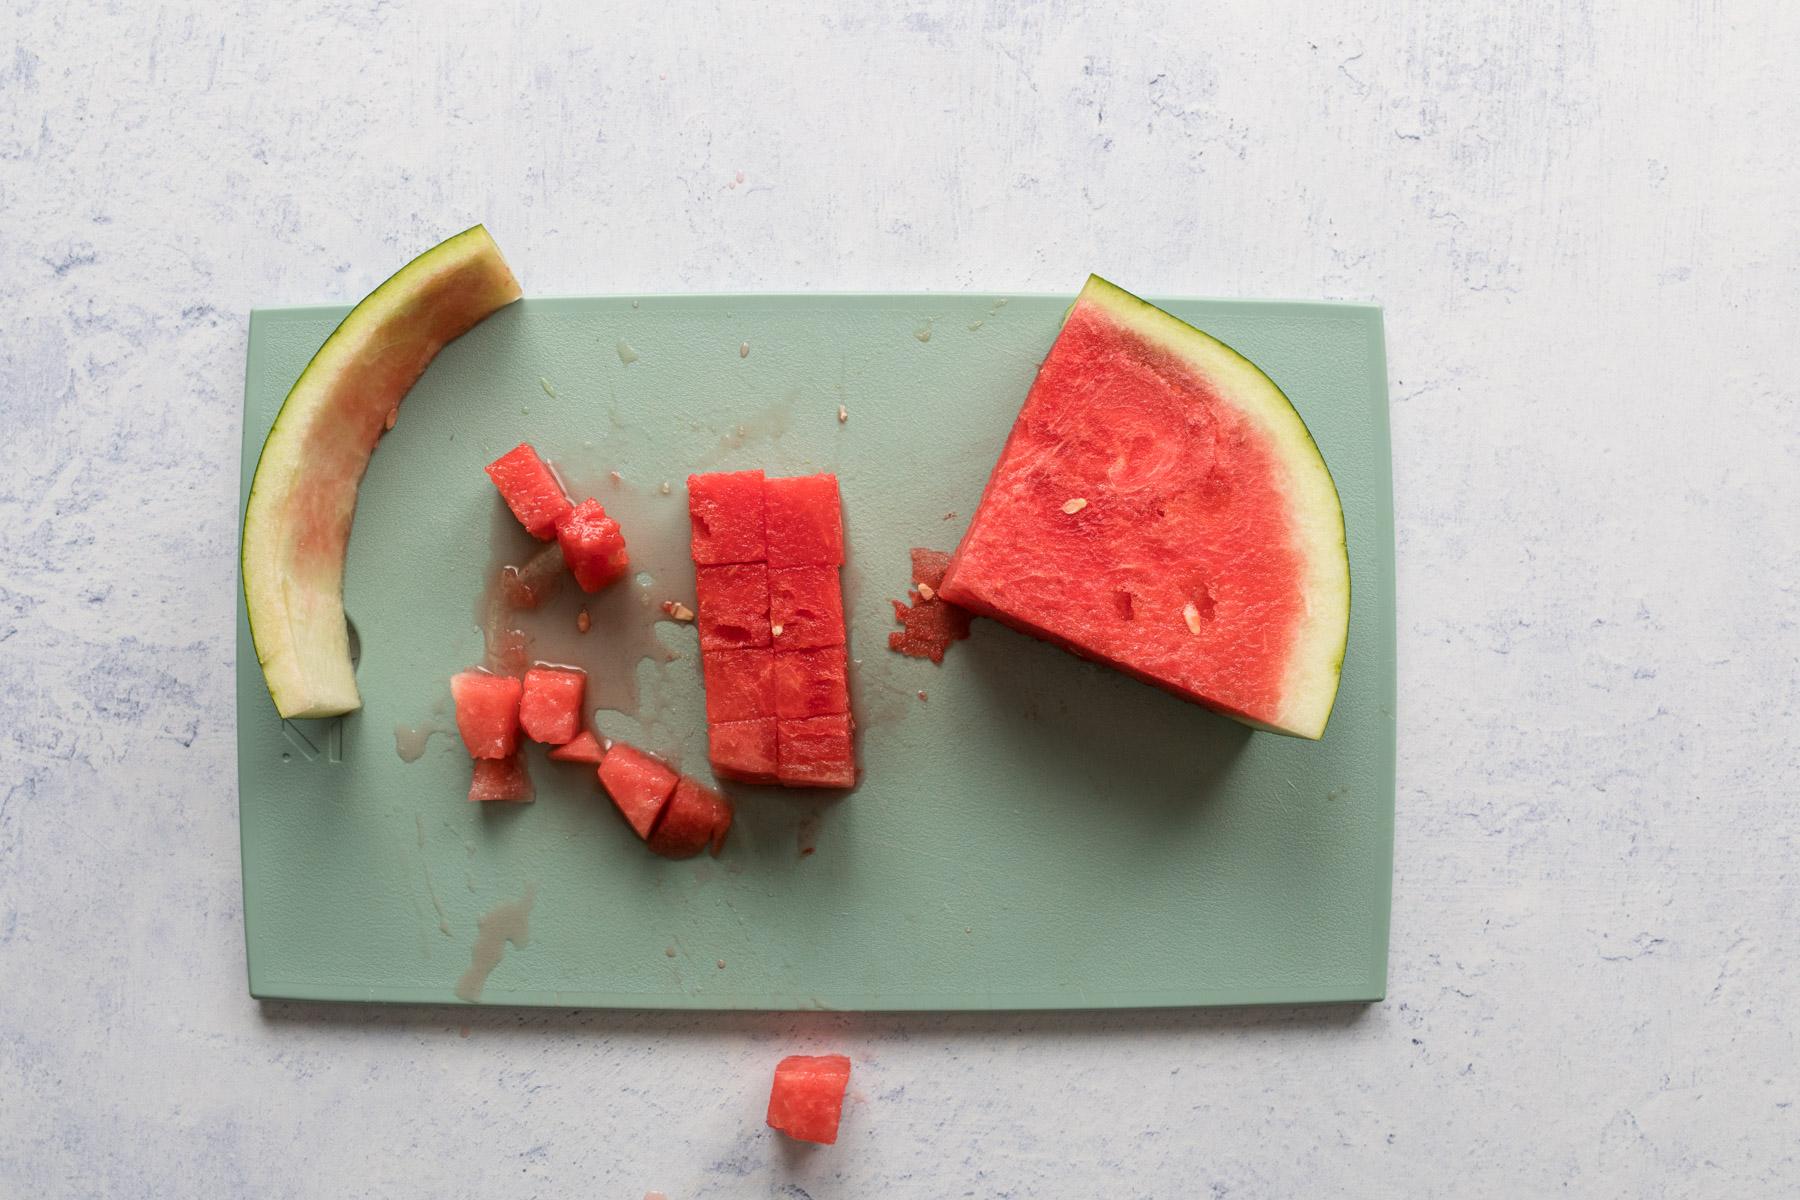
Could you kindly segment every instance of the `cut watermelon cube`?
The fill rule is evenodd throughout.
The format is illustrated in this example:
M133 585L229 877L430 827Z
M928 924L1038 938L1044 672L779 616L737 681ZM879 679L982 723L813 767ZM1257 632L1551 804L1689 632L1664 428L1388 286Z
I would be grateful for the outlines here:
M486 471L514 515L532 536L548 541L556 537L556 525L573 507L557 477L527 442L521 444L488 465Z
M683 775L649 840L650 850L673 860L690 857L709 847L715 856L720 850L731 825L733 814L729 801L719 793Z
M832 473L809 476L766 480L764 492L767 560L771 567L814 565L838 566L844 562L844 540L838 482Z
M585 592L596 592L628 573L630 562L625 540L617 522L608 516L600 503L591 497L575 507L560 520L556 528L556 536L566 561L578 584Z
M769 570L770 616L773 645L784 650L798 650L845 644L846 633L838 568L831 566L805 566Z
M782 651L775 656L773 681L775 714L781 718L798 719L847 713L850 709L847 676L847 651L842 645L801 651Z
M718 566L702 566L696 569L697 620L702 650L715 650L770 646L768 571L761 563Z
M664 762L627 745L615 743L606 752L597 773L601 783L621 813L640 838L647 839L674 792L680 776Z
M593 733L588 731L582 731L571 740L549 752L549 757L556 761L588 764L598 766L604 759L604 749Z
M455 675L450 682L458 730L472 759L506 759L514 753L518 745L522 684L518 679L494 675L481 671L466 671Z
M766 1121L769 1126L796 1139L822 1144L835 1144L839 1127L843 1102L851 1070L850 1060L842 1055L788 1056L778 1064L775 1072Z
M845 788L855 785L856 773L851 719L848 713L778 721L777 776L782 785Z
M570 741L582 728L581 708L585 690L586 674L581 670L535 667L526 672L519 707L520 724L527 735L540 743L559 746Z
M530 803L534 798L534 789L521 752L502 758L484 758L472 760L473 772L468 798L469 802L483 802L494 801L520 803Z
M741 650L716 650L703 652L702 659L707 721L713 723L755 719L775 715L774 650L756 648Z
M766 556L764 521L764 473L758 470L690 475L688 479L692 559L699 566L763 561Z
M715 723L709 727L709 757L715 773L721 778L750 783L771 783L776 781L778 766L778 744L777 721L771 718Z

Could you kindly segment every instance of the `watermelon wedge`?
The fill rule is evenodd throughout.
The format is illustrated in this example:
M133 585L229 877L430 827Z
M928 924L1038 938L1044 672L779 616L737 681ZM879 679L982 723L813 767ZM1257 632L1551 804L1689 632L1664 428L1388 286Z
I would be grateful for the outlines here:
M674 792L681 777L665 763L629 745L614 743L606 752L598 771L600 782L620 812L640 838L647 840Z
M1259 728L1310 739L1322 737L1335 698L1347 635L1350 587L1342 510L1330 473L1306 426L1280 389L1253 364L1222 343L1098 277L1092 277L1072 307L1030 390L940 590L944 598Z
M344 560L360 483L374 448L408 391L443 346L522 293L486 229L477 225L415 258L356 306L319 349L290 391L262 448L246 506L240 559L247 614L259 662L276 709L283 718L336 716L359 708L342 597Z
M785 1057L776 1067L766 1119L767 1125L796 1139L822 1144L834 1144L838 1134L844 1097L851 1070L850 1060L844 1055L796 1056Z
M604 758L604 748L592 732L583 731L566 743L551 750L548 755L552 760L562 762L572 762L598 766Z

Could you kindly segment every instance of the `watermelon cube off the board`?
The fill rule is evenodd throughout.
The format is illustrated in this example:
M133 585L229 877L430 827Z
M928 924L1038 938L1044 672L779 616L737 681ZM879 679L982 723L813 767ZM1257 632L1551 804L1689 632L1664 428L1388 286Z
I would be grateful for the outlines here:
M472 760L473 772L468 798L470 802L487 802L491 801L527 803L534 799L534 789L521 753L516 752L504 758L485 758Z
M1342 509L1330 473L1302 419L1275 383L1230 347L1097 277L1091 277L1042 364L941 587L942 597L1257 727L1304 738L1322 737L1335 698L1347 636L1350 588Z
M519 704L519 719L524 732L536 742L559 746L572 740L581 730L581 711L586 682L586 672L574 669L535 667L526 672Z
M512 755L518 747L522 685L519 679L476 671L465 671L451 678L451 688L458 731L471 757L477 759L503 759Z
M565 560L578 585L586 592L596 592L621 578L629 571L630 561L626 543L618 523L606 514L603 505L589 497L564 515L557 524L555 534Z
M615 743L606 752L598 771L600 782L628 823L641 839L647 839L676 788L681 776L665 763L631 746Z
M579 763L597 766L604 760L604 748L592 732L582 731L571 740L550 751L549 756L553 761Z
M557 523L574 508L555 474L528 443L522 443L487 466L486 471L511 511L531 535L547 542L556 538Z
M768 1126L796 1139L821 1144L834 1144L837 1138L844 1098L851 1070L850 1060L844 1055L796 1056L785 1057L776 1067L766 1118Z

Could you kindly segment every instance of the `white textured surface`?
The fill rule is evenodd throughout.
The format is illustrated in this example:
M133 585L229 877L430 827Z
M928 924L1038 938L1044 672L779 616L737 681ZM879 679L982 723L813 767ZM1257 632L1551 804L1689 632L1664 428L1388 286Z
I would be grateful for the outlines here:
M388 3L104 5L0 0L0 1195L463 1194L778 1196L1779 1195L1800 1189L1796 1032L1800 742L1800 150L1800 15L1779 3L1255 4L1219 11L1066 3L844 5L834 17L742 5L653 19L526 3L476 22ZM252 304L352 300L419 247L485 218L532 292L846 288L1070 291L1095 267L1142 292L1375 299L1388 306L1400 553L1401 771L1390 1000L1365 1010L1029 1017L732 1017L260 1008L244 995L231 704L234 509L245 316ZM855 1056L854 1103L836 1150L800 1153L760 1127L769 1067L781 1052L827 1045Z

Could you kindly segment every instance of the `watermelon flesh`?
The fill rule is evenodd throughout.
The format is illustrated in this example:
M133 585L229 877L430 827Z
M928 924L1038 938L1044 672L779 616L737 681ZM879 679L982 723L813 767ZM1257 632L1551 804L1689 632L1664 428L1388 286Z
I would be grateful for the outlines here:
M785 1057L776 1067L766 1118L768 1126L796 1139L821 1144L834 1144L837 1138L844 1098L851 1070L850 1060L844 1055L796 1056Z
M485 229L478 226L448 239L403 267L356 306L318 350L290 391L261 449L244 515L241 562L247 617L264 678L278 712L283 718L336 716L359 708L343 601L344 562L359 486L375 447L411 387L441 349L493 312L521 297L520 287Z
M485 470L513 514L533 537L546 541L555 540L558 523L574 508L559 479L529 443L522 443L488 465Z
M458 731L471 757L477 759L504 759L513 755L518 747L522 685L520 680L479 671L464 671L452 677L451 688Z
M840 576L845 544L837 479L829 474L772 480L755 471L690 476L689 490L699 632L709 727L709 759L720 778L798 786L848 787L856 780L847 668L846 631ZM745 555L759 556L745 561L720 561Z
M766 561L764 518L764 473L759 470L690 475L688 480L692 559L698 566Z
M629 571L630 561L625 541L618 523L608 516L599 501L588 498L561 518L556 527L555 535L567 563L579 586L586 592L596 592L623 577Z
M708 847L716 856L732 824L733 813L729 802L719 793L683 775L647 842L654 853L672 859L690 858Z
M537 742L559 746L571 741L581 730L581 709L585 691L586 673L575 669L535 667L526 672L519 704L519 722L525 733Z
M514 753L504 758L479 758L472 761L472 779L468 797L469 802L485 802L494 801L518 803L528 803L534 800L534 788L521 753Z
M740 782L764 784L777 782L778 760L778 735L776 718L770 717L745 720L712 722L708 730L708 755L715 774L722 778Z
M1321 737L1335 696L1347 633L1349 582L1341 507L1331 477L1305 426L1282 392L1253 365L1219 342L1096 277L1082 291L1036 378L940 589L944 598L1260 728L1307 738Z
M769 646L771 641L770 602L767 568L761 563L700 566L696 568L696 590L698 635L703 652Z
M549 756L552 760L563 762L573 762L597 766L602 762L604 755L604 748L593 733L584 730L567 742L550 751Z
M606 752L600 764L598 774L601 784L627 822L641 839L647 839L675 790L681 776L665 763L629 745L614 743Z
M971 616L964 610L943 600L937 593L942 586L951 558L946 552L914 547L910 552L913 582L931 592L913 591L911 604L896 600L892 601L896 620L904 628L888 635L889 649L911 657L927 658L940 665L951 642L969 637Z

